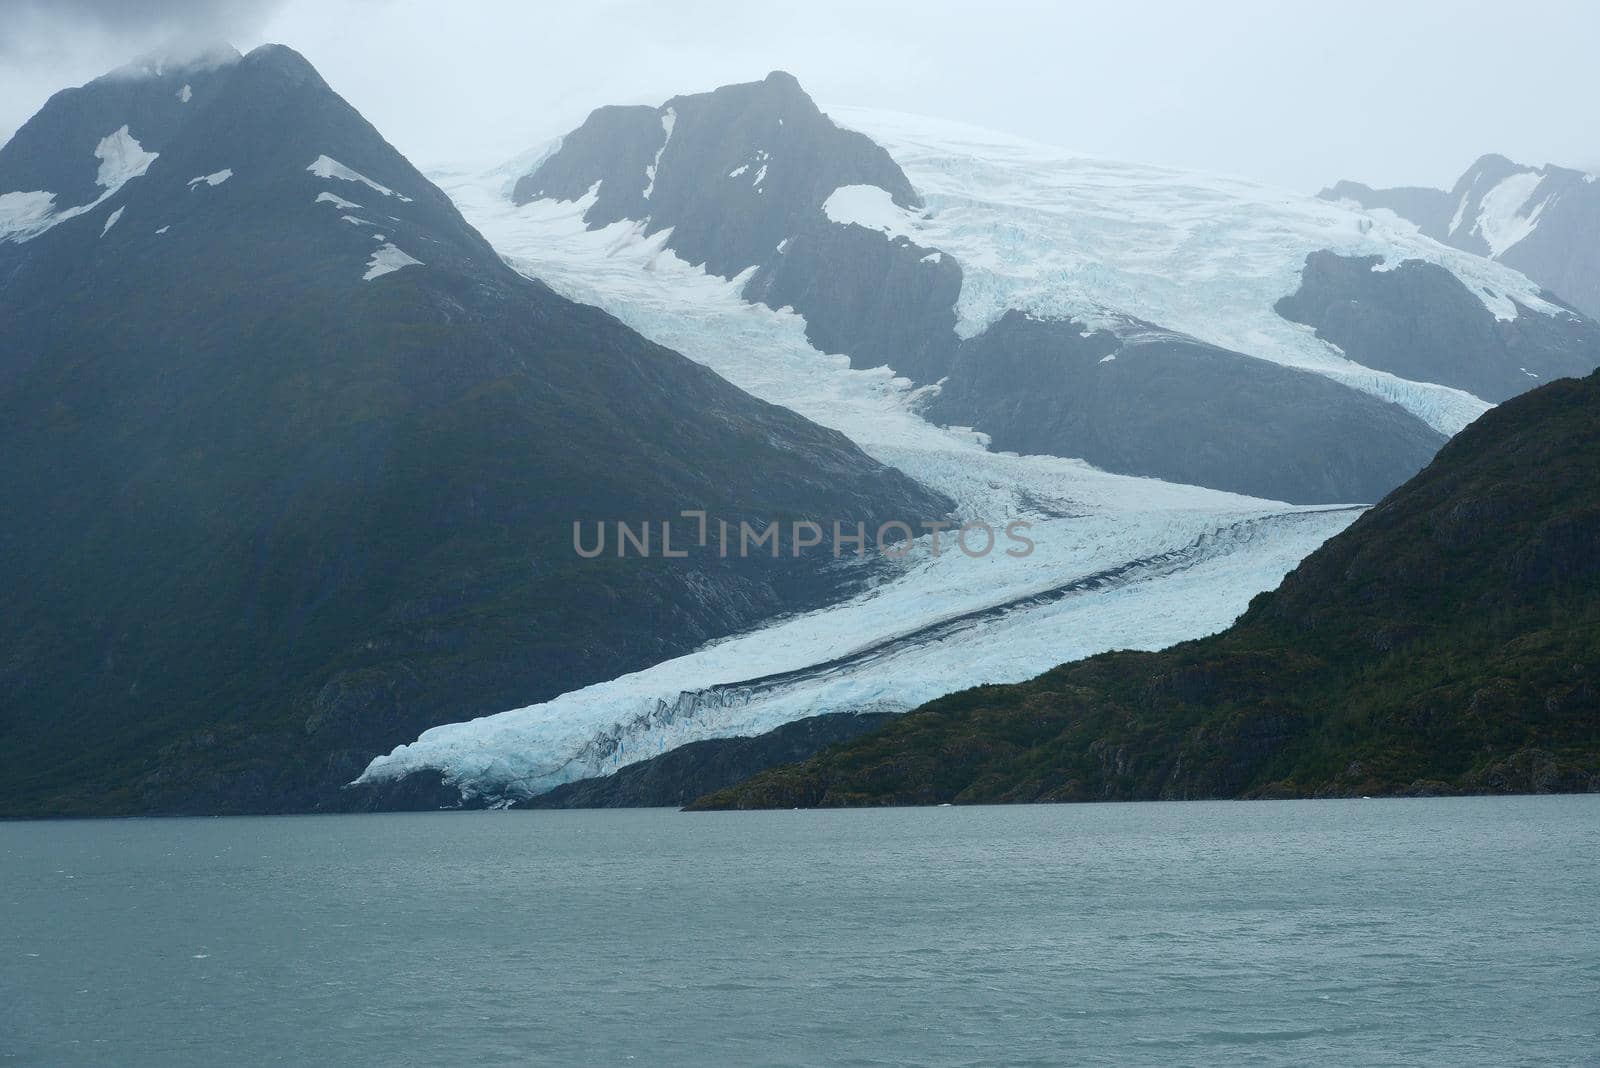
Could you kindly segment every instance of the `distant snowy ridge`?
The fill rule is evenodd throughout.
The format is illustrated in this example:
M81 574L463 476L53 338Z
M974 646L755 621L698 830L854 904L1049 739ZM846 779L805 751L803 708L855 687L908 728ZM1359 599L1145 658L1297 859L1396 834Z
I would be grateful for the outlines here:
M925 117L857 108L831 108L830 116L883 144L912 180L927 205L922 213L884 209L883 199L863 189L840 190L830 202L829 218L875 226L954 255L965 272L958 305L958 330L964 337L979 334L1011 307L1114 331L1130 315L1234 351L1318 373L1400 405L1443 433L1454 434L1492 405L1462 391L1433 383L1409 381L1353 363L1341 351L1273 311L1275 301L1295 290L1307 253L1325 248L1345 255L1381 255L1389 266L1409 258L1440 265L1458 276L1499 319L1515 319L1518 305L1552 317L1570 313L1544 299L1538 286L1515 270L1431 241L1386 212L1367 212L1242 180L1090 158L1011 136Z

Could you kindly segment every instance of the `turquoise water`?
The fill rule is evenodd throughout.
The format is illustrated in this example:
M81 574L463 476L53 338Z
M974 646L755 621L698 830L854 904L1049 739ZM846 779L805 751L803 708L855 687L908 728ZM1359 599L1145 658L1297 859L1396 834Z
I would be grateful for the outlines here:
M287 1063L797 1064L1484 1064L1600 1064L1600 797L1174 804L690 815L654 810L0 824L0 1063L155 1065Z

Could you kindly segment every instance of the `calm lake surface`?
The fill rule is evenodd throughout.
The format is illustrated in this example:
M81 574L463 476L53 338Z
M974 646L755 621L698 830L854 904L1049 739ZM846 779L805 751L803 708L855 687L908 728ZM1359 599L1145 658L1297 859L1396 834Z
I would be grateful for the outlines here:
M687 815L667 810L484 813L0 824L0 1063L128 1065L486 1063L601 1064L1036 1064L1089 1063L1600 1064L1600 796L1547 798L1170 804Z

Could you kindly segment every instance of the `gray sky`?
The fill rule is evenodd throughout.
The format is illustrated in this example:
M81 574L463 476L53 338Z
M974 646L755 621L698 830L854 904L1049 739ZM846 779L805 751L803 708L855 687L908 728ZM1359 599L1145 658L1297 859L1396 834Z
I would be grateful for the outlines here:
M535 0L463 0L449 4L402 0L0 0L0 138L6 138L58 88L82 82L174 37L230 40L243 50L271 40L303 51L331 83L418 165L498 161L571 127L599 104L645 102L789 69L821 103L863 105L924 113L1009 131L1094 155L1239 174L1310 192L1344 176L1379 184L1449 184L1478 155L1495 150L1524 162L1600 167L1593 64L1600 33L1600 5L1585 0L1343 0L1335 5L1254 0L1073 2L879 3L807 0L771 5L738 0L593 0L561 5Z

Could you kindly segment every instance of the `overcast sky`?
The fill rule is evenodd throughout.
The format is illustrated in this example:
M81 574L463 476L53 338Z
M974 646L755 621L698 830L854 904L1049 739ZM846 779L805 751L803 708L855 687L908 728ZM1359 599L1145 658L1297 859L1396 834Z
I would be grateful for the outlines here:
M1008 131L1090 154L1243 175L1309 192L1344 176L1379 184L1449 185L1475 157L1494 150L1525 162L1600 168L1600 127L1593 71L1600 34L1600 5L1587 0L1347 0L1330 4L1256 0L981 3L703 0L461 0L449 4L416 0L0 0L0 139L6 138L58 88L80 83L176 37L229 40L242 50L273 40L302 51L332 84L418 165L497 161L572 127L599 103L649 103L786 68L825 106L853 104L935 115Z

